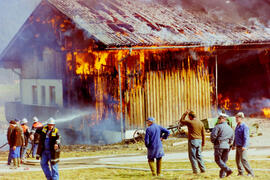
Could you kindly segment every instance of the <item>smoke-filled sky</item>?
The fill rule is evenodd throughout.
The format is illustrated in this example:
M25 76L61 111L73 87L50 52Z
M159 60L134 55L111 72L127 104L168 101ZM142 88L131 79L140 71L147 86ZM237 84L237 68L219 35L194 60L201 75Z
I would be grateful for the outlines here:
M18 31L22 25L27 19L41 0L0 0L0 54L3 50Z

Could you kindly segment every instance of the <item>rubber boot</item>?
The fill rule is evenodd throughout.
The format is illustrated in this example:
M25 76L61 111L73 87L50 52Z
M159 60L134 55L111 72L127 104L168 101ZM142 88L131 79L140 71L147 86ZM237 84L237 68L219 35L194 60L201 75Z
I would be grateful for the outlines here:
M154 160L148 160L148 163L153 176L156 176L155 167L155 165Z
M17 162L17 166L19 169L20 165L20 158L16 158Z
M17 161L15 157L13 160L12 158L13 164L14 165L9 168L11 169L17 169Z
M161 174L161 170L162 158L157 158L156 164L157 168L157 176L160 176Z

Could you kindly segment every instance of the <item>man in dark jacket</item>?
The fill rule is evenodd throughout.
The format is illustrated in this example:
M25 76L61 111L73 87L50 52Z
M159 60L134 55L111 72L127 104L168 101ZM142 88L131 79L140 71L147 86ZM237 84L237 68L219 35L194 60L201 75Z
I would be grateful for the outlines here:
M38 160L40 156L41 157L41 161L40 163L42 168L45 175L48 180L59 180L58 164L60 156L60 134L58 130L55 126L55 121L52 117L48 119L48 124L42 128L38 129L37 130L36 132L40 134L40 139L38 147L36 159L37 158ZM49 166L49 161L50 163L50 169Z
M220 168L221 169L219 174L220 178L231 175L233 172L226 164L230 150L230 147L233 142L234 134L232 128L228 125L227 120L228 115L221 113L218 118L219 122L213 129L210 136L211 140L211 141L214 145L214 151L215 161Z
M11 149L12 151L11 142L11 135L12 131L15 127L16 126L16 122L13 120L12 119L9 123L9 126L7 132L7 140L10 147L9 150L8 159L8 163L6 164L11 165L11 159L12 161L11 156Z
M21 128L20 126L19 128L19 124L14 121L15 123L14 125L12 121L12 123L14 127L10 135L10 140L9 140L11 151L11 158L13 162L14 166L11 168L16 168L20 167L20 150L24 140L23 135Z
M149 117L146 122L148 126L148 127L146 130L145 141L145 145L147 148L147 156L149 165L153 176L157 175L160 176L161 170L162 155L163 156L164 156L164 152L161 141L169 136L170 132L166 129L154 123L154 118L150 117ZM156 157L157 171L155 171L154 162L154 160Z

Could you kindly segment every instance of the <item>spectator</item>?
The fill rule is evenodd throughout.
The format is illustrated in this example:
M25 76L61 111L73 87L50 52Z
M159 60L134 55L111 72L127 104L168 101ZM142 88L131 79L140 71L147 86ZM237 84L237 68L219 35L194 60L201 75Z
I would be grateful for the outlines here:
M244 121L244 113L242 112L238 112L235 116L237 125L235 129L235 139L233 145L233 151L236 147L236 161L238 172L238 176L243 176L244 174L244 168L248 174L248 176L254 177L254 175L253 171L248 162L247 153L248 148L249 144L249 128Z
M166 129L154 123L154 118L150 117L149 117L146 122L148 126L148 127L146 130L145 141L145 145L147 148L147 156L149 165L153 176L160 176L161 174L161 170L162 156L164 156L164 153L162 145L162 140L167 138L169 136L170 132ZM156 163L157 169L155 172L154 159L156 159Z
M188 129L188 147L189 159L191 163L192 169L194 174L198 174L197 165L198 163L199 168L201 173L204 173L206 169L202 157L201 153L202 149L205 144L205 130L204 126L202 122L196 119L196 116L194 112L192 111L186 111L182 116L180 120L180 123L184 125L187 125ZM188 113L189 120L185 120L185 118Z
M226 164L230 150L230 145L232 144L234 135L232 128L228 125L227 120L228 115L221 113L218 118L219 122L213 129L210 136L211 140L211 141L214 145L214 151L215 161L220 168L219 176L220 178L224 178L226 174L226 176L230 176L233 172Z

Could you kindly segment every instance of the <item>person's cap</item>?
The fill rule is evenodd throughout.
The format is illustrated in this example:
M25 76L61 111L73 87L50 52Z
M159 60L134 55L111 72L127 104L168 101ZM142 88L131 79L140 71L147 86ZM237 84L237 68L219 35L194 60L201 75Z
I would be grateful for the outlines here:
M34 115L33 120L34 122L38 122L38 118L35 116Z
M24 124L28 122L29 121L25 118L23 118L21 122L21 124Z
M17 123L13 120L12 120L8 123L12 124L16 124Z
M223 117L227 118L228 116L228 115L224 113L220 113L219 116L219 117Z
M16 123L20 121L19 119L15 118L14 120Z
M149 121L154 122L156 120L152 117L147 117L149 118L145 121Z
M47 122L49 122L46 124L55 125L55 121L54 118L50 117Z
M245 117L243 112L239 112L234 116L244 118Z
M190 116L195 117L196 116L194 111L191 111L187 114Z

